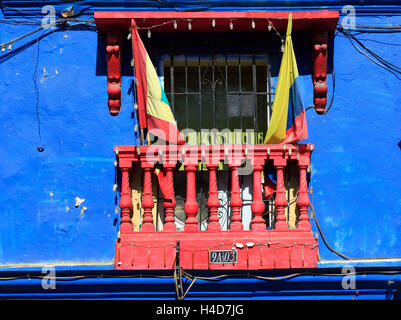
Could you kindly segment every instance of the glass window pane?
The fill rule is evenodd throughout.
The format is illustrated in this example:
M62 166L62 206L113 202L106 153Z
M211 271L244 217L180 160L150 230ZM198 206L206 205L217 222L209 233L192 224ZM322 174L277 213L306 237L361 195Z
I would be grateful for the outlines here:
M253 92L253 74L252 63L253 61L251 56L241 56L241 91L244 92Z
M200 129L200 114L199 95L197 94L189 94L188 97L188 110L189 114L188 121L188 128L193 129L191 130L199 131Z
M228 116L230 119L236 117L240 117L241 113L240 106L240 95L236 94L228 94L227 97L227 106Z
M185 68L181 67L174 67L174 92L177 93L185 93L186 89L185 72Z
M216 92L215 99L215 107L216 115L215 113L216 123L216 129L221 130L227 128L227 100L225 91L221 93Z
M171 91L171 84L170 71L170 67L164 67L164 89L166 94L170 93Z
M202 128L207 129L212 129L214 126L214 118L215 114L213 112L213 106L212 95L210 94L202 94L201 116L202 122Z
M238 92L239 90L239 71L238 66L228 66L227 69L228 76L227 77L228 87L228 91L231 92Z
M188 92L191 93L198 93L199 91L199 72L198 67L188 67L187 70L188 79L187 83L188 87Z
M257 136L261 135L260 134L264 135L267 131L267 124L268 120L267 109L267 95L258 95L257 98L257 129L256 127Z
M256 80L257 78L256 85L256 91L259 92L267 92L268 88L267 87L267 73L266 66L257 66L256 71Z
M243 118L246 117L254 118L255 114L255 105L256 103L254 94L242 94L241 97L241 115Z
M174 100L174 115L177 122L178 128L180 130L184 129L187 127L186 118L186 99L184 95L175 95Z

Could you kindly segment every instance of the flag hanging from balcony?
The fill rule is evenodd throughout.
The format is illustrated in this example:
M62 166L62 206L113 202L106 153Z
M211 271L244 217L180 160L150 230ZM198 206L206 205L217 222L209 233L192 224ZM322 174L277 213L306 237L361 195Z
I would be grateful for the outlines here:
M132 44L136 81L139 122L141 129L147 128L149 133L167 142L175 144L186 144L179 131L168 101L160 82L155 69L140 37L134 20L132 18Z
M289 14L286 36L285 45L279 73L275 96L272 108L272 115L270 121L268 130L265 139L265 144L295 143L303 140L308 137L305 112L302 96L302 84L299 75L291 37L292 27L292 14Z

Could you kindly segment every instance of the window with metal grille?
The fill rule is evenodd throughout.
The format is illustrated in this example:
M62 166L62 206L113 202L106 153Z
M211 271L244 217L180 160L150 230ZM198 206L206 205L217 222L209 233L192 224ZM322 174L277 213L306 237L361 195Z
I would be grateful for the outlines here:
M148 45L157 47L153 49L153 59L157 61L158 72L161 77L167 97L180 130L188 128L195 131L196 138L186 142L196 144L223 143L222 137L202 134L202 131L217 129L218 133L224 130L230 131L230 142L237 144L255 144L262 143L268 127L274 93L271 88L271 68L268 41L263 41L267 35L262 36L238 33L234 34L204 33L186 34L169 34L168 37L158 35L150 41Z

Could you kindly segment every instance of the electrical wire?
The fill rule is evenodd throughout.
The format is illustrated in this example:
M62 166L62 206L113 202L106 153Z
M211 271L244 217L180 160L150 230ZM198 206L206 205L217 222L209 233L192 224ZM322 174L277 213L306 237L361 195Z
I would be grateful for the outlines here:
M86 23L78 23L80 24L68 25L62 25L57 28L50 30L46 32L47 29L41 28L45 31L41 35L36 37L36 38L25 43L19 47L14 48L10 51L0 55L0 64L15 56L17 54L23 51L29 47L35 44L39 41L48 36L56 32L71 31L77 30L86 31L92 31L97 32L96 27ZM22 35L24 36L18 37L22 39L16 41L17 38L0 45L3 49L6 43L15 43L26 37L26 35ZM35 33L41 30L36 28Z
M356 29L361 28L377 30L383 29L390 30L401 30L401 26L393 26L389 25L385 26L371 25L355 25Z
M5 47L15 43L16 42L23 39L28 36L40 31L44 28L42 26L37 29L36 29L25 34L7 42L0 44L1 49L2 48L6 48Z
M282 276L268 277L248 272L235 273L218 275L219 276L208 276L194 275L185 271L181 268L179 268L180 277L177 277L177 270L175 270L173 275L168 275L140 274L119 275L111 274L103 275L105 274L66 276L59 276L51 277L52 280L63 281L76 281L91 278L103 279L114 278L152 278L169 279L173 278L178 301L179 300L184 300L197 279L205 281L217 282L229 278L252 278L264 281L272 282L273 281L287 281L302 276L325 276L344 277L345 273L330 273L326 271L303 271ZM391 275L396 275L401 274L401 270L354 270L356 271L346 273L347 276L366 275L372 274ZM37 275L27 274L23 276L5 277L0 277L0 281L8 281L24 279L49 279L49 275ZM184 293L182 283L182 276L192 281Z
M182 267L178 267L180 268L175 268L173 276L174 280L174 282L177 298L178 300L182 300L184 296L183 292L182 275L183 271Z
M201 280L216 281L231 277L238 277L257 278L263 280L284 280L300 276L310 275L317 276L319 275L324 276L344 276L344 273L337 273L335 272L331 273L326 270L320 272L307 270L305 271L294 273L283 276L269 277L262 276L251 272L243 272L222 274L214 276L209 276L194 275L181 268L181 272L182 276L194 282L195 278ZM99 273L101 274L87 274L67 276L55 276L51 278L55 280L66 281L87 279L128 278L150 278L171 279L175 278L174 274L168 275L164 275L145 273L132 273L125 275L109 273L111 274ZM401 274L401 270L361 270L350 273L346 275L387 274ZM49 275L37 275L30 273L20 276L0 277L0 281L5 281L25 279L40 279L49 278ZM201 269L197 273L201 272Z
M388 61L367 47L353 34L349 31L345 31L341 26L336 29L343 34L349 41L354 48L361 54L377 65L389 72L393 74L397 79L401 80L399 76L401 73L401 67L398 66Z
M182 299L184 299L189 291L190 289L193 285L197 279L197 277L194 277L191 283L188 287L183 296L182 295Z
M248 272L244 273L237 273L225 274L214 276L209 277L197 275L196 276L184 271L183 274L186 278L192 279L196 278L201 280L212 281L220 281L227 278L234 277L239 277L254 278L262 280L271 281L279 281L288 280L296 277L303 276L334 276L336 277L340 276L344 276L344 273L330 273L326 271L319 272L317 271L304 271L296 273L289 274L284 276L268 277L263 276L256 274ZM401 274L401 270L359 270L361 271L347 272L346 276L353 275L381 274L388 275L392 275Z
M361 42L361 40L364 41L368 41L377 43L391 46L401 46L401 44L386 42L373 39L365 38L358 38ZM340 37L347 38L346 36L342 35L337 35Z
M310 206L313 217L316 225L324 243L328 249L332 252L336 254L344 259L348 260L352 260L354 259L350 257L340 253L335 250L331 247L327 241L321 228L318 222L314 208L311 202L310 205Z
M39 43L38 36L36 41L37 45L36 60L34 71L34 73L32 79L34 84L35 98L36 100L35 104L35 108L37 120L37 124L39 140L41 142L42 139L41 134L41 126L39 110L39 90L37 85L37 81L36 76L37 78L37 72L39 61ZM38 145L37 149L39 152L43 152L44 148Z
M326 239L322 230L319 224L316 213L314 207L312 203L310 203L311 212L312 212L315 223L320 235L321 235L323 241L327 248L332 252L346 260L357 260L355 261L362 260L379 260L384 259L382 260L397 259L401 259L401 257L390 257L370 258L353 258L343 254L335 250L331 247Z
M71 26L73 29L79 26L81 27L84 26L89 27L89 29L94 28L94 31L98 31L97 30L95 26L95 21L92 19L87 19L67 18L61 18L55 21L54 27L59 27L64 29L62 30L70 30ZM5 48L5 47L15 43L29 36L42 30L47 28L42 25L40 27L25 34L16 38L1 44L0 43L0 48ZM68 24L71 22L79 22L79 24L72 24ZM3 20L0 20L0 24L2 21L4 24Z
M352 38L355 42L357 42L359 46L361 46L364 50L370 54L375 58L381 62L386 64L390 67L395 68L397 72L401 70L401 68L393 64L392 64L369 49L358 40L355 36L350 33L347 33L347 36Z
M32 78L33 83L34 87L35 99L35 110L37 122L37 130L40 144L42 142L41 127L40 115L39 110L39 89L37 83L37 72L39 61L39 56L40 52L39 48L40 40L49 35L58 32L68 30L84 30L97 31L96 27L90 26L86 23L80 23L73 25L62 25L58 28L51 30L47 32L45 28L41 27L0 45L2 49L6 46L10 46L15 43L27 37L36 33L36 39L30 41L21 46L10 51L4 54L0 55L0 64L15 56L17 54L23 51L29 47L36 44L36 61L34 61L34 72ZM41 145L37 145L37 151L42 152L45 150ZM43 31L39 36L38 32Z
M73 276L55 276L51 279L62 281L67 281L94 278L150 278L174 278L174 275L164 275L166 276L151 274L141 274L143 273L135 274L124 275L110 274L106 275L102 274L94 275L88 274ZM0 277L0 281L18 280L23 279L40 279L49 278L49 275L33 275L29 273L23 276L5 277Z
M368 25L356 25L355 28L351 28L355 31L359 33L397 33L401 32L401 26L388 26Z

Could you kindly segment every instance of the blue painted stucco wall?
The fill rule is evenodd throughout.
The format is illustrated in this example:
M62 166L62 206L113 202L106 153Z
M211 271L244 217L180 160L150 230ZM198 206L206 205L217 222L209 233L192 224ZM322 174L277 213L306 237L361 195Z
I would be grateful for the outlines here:
M110 117L107 108L106 79L102 57L102 41L94 31L56 31L41 39L38 46L35 34L0 53L0 264L77 262L88 263L112 263L119 222L115 212L115 194L112 190L115 176L113 146L137 143L134 131L135 119L131 117L133 97L129 91L132 76L123 76L123 100L122 111L118 117ZM339 34L334 39L335 96L329 114L320 117L311 110L307 112L309 138L306 142L315 143L315 149L312 159L311 198L326 238L334 249L354 258L401 257L401 248L398 244L401 239L401 174L400 125L401 81L358 53L348 40ZM401 61L401 33L365 34L359 36L370 49L396 65ZM401 20L396 7L387 9L396 2L390 1L378 6L357 7L357 25L401 25ZM8 41L37 28L31 25L0 23L0 43ZM312 84L308 57L304 62L298 61L305 87L305 101L312 103ZM130 1L113 8L110 0L109 4L102 3L97 9L112 10L160 10L149 5L150 1L142 1L142 8ZM283 1L251 2L248 8L266 9L285 8ZM222 10L246 9L244 2L231 3L216 1ZM334 7L327 7L324 2L310 1L310 9L320 8L340 10L345 3L338 1ZM320 239L320 257L324 260L341 259L328 250ZM18 7L21 12L39 14L44 1L37 1L37 7ZM41 139L39 139L34 78L38 89ZM294 9L308 10L307 1L292 1ZM75 208L75 196L86 199L81 207ZM187 10L188 6L177 1L174 9ZM328 76L329 98L332 94L332 73ZM10 9L0 16L1 21L9 19ZM58 0L58 10L66 4ZM15 1L2 1L11 7ZM38 146L45 148L43 152L36 151ZM85 16L92 18L90 9ZM26 49L17 49L27 43ZM87 208L81 215L82 206ZM311 219L314 233L316 228ZM301 44L299 50L306 50Z
M98 36L96 32L86 31L64 31L51 34L39 41L39 50L36 43L1 64L1 122L1 182L0 264L58 261L112 261L114 245L118 229L118 217L115 213L115 194L112 190L115 176L113 145L137 143L133 132L134 122L131 118L132 104L131 96L127 93L130 79L124 76L122 113L117 117L112 117L108 114L106 94L106 76L97 74ZM32 26L8 25L0 24L0 37L3 42L33 30ZM33 78L36 78L38 90L41 140L38 135L38 124L36 112L36 98ZM75 197L85 199L80 208L75 208ZM38 146L45 148L43 152L36 151ZM82 206L88 208L81 215ZM19 47L18 43L11 48Z
M401 198L401 130L400 126L401 116L399 105L401 97L401 81L392 74L375 64L356 50L347 39L339 33L334 42L335 96L332 108L325 117L309 113L308 123L310 141L316 144L316 150L313 155L313 170L312 175L313 194L311 198L315 206L319 220L329 241L336 250L355 258L366 257L399 257L401 253L399 243L401 233L400 210ZM401 48L401 40L400 33L392 34L362 34L358 36L367 47L385 59L397 65L400 60ZM357 17L357 25L400 25L400 16L379 17ZM323 258L332 258L321 244L320 249Z

